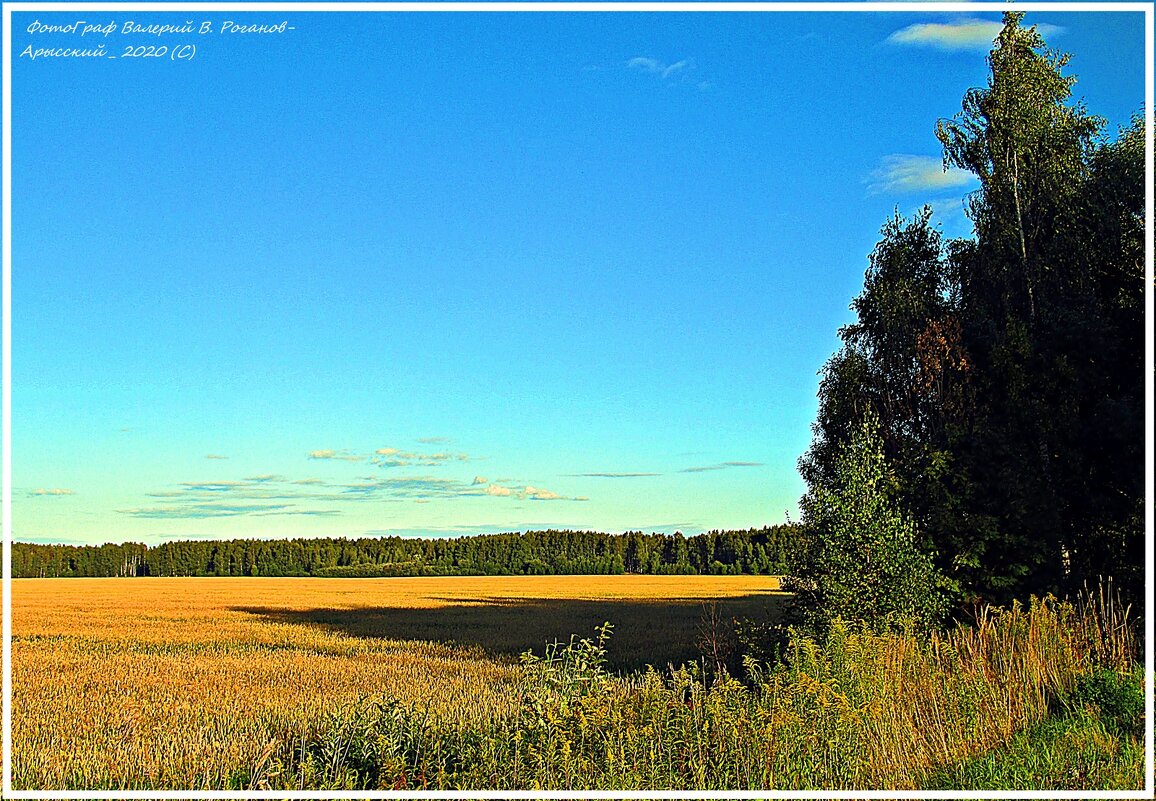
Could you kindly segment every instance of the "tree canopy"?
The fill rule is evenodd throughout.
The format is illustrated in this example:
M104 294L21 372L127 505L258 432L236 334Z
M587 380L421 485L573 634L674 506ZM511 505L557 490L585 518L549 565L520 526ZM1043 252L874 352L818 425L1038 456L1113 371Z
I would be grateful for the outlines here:
M897 508L911 520L919 546L959 591L959 599L1005 601L1030 594L1063 593L1111 576L1131 601L1143 593L1144 409L1144 160L1142 120L1138 117L1114 141L1104 134L1102 121L1070 98L1074 79L1061 73L1069 57L1048 50L1037 30L1009 12L989 58L988 86L967 91L959 115L936 125L945 165L974 172L981 186L967 200L974 237L944 242L927 209L909 219L888 219L869 262L862 293L851 303L857 320L839 332L843 345L823 369L813 444L799 465L809 490L803 504L813 506L853 470L845 455L856 448L853 435L875 419ZM845 525L818 517L813 526Z

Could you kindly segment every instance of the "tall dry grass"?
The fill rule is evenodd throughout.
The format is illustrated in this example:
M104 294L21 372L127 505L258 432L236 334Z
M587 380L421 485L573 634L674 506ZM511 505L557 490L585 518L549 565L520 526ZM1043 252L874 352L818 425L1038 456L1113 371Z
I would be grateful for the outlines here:
M985 610L972 627L929 638L837 624L825 643L795 635L785 664L771 670L751 663L746 684L724 675L712 682L693 666L620 678L604 671L605 644L592 638L526 660L516 709L484 728L432 723L421 710L391 698L379 706L349 712L355 723L342 729L316 732L314 740L278 751L275 770L257 780L274 788L282 777L317 776L323 763L334 786L368 788L603 790L705 789L904 790L924 788L943 769L997 749L1044 718L1053 704L1093 671L1106 669L1103 655L1128 653L1135 645L1121 628L1115 644L1097 640L1106 630L1096 610L1048 599L1005 610ZM337 770L319 754L357 754ZM1141 770L1115 771L1140 782ZM1065 776L1047 778L1062 787Z

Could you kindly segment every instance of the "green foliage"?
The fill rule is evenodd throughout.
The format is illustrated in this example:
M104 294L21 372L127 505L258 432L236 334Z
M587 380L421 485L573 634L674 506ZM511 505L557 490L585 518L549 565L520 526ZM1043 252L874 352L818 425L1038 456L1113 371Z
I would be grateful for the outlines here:
M832 481L813 484L801 503L804 524L815 534L815 549L803 577L813 583L813 589L804 591L802 602L805 622L822 630L834 618L898 624L911 620L924 629L937 627L946 611L945 580L936 569L931 556L919 548L914 525L892 500L892 475L888 472L877 420L868 413L846 447L836 455Z
M1117 734L1125 733L1138 738L1141 734L1144 708L1143 677L1139 668L1124 676L1112 669L1101 667L1085 675L1080 676L1071 692L1061 699L1064 708L1073 713L1085 712L1094 715L1110 731Z
M556 641L547 645L543 656L537 656L530 651L521 654L521 662L533 692L525 696L535 706L556 702L564 703L568 700L588 693L590 689L606 677L607 653L606 646L613 628L611 623L605 622L596 629L596 636L593 640L587 638L577 639L576 635L572 635L569 643L564 645Z
M1061 75L1069 57L1048 51L1036 29L1021 27L1022 13L1009 13L991 56L989 86L968 92L960 116L938 126L947 164L973 171L982 182L969 210L977 232L974 247L958 249L953 269L958 277L963 343L973 363L974 398L955 450L971 496L965 502L988 522L977 531L984 544L983 569L972 578L979 592L1004 599L1023 592L1068 591L1110 574L1133 600L1141 598L1142 528L1135 509L1142 503L1143 455L1138 445L1143 432L1142 302L1139 151L1127 133L1116 143L1095 144L1102 122L1069 100L1074 77Z
M1093 714L1083 713L1048 719L1024 732L1017 733L1005 746L938 772L929 782L927 789L940 790L1102 791L1108 788L1142 789L1144 782L1144 753L1142 740L1138 737L1122 736Z

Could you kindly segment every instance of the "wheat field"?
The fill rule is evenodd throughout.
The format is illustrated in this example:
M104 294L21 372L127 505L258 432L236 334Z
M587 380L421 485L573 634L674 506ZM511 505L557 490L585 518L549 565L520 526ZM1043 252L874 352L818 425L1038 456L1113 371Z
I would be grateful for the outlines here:
M234 786L270 753L269 732L305 731L337 710L371 696L386 695L426 708L430 717L481 721L510 711L519 653L590 631L607 620L616 626L608 661L621 671L694 659L695 641L706 607L716 605L723 613L766 619L781 598L775 578L752 576L547 576L360 579L257 578L91 579L30 579L13 581L13 786L18 789L207 789Z

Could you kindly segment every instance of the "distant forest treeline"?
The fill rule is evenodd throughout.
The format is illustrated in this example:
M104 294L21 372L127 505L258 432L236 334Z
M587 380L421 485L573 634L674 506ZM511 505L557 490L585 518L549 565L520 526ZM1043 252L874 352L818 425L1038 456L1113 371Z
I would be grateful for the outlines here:
M448 539L387 537L354 539L226 540L167 542L151 548L141 543L78 546L13 543L12 566L14 578L148 576L274 576L365 577L462 575L647 574L791 574L809 546L806 532L798 525L788 524L743 531L713 531L688 537L636 531L616 534L585 531L555 530L471 536Z

